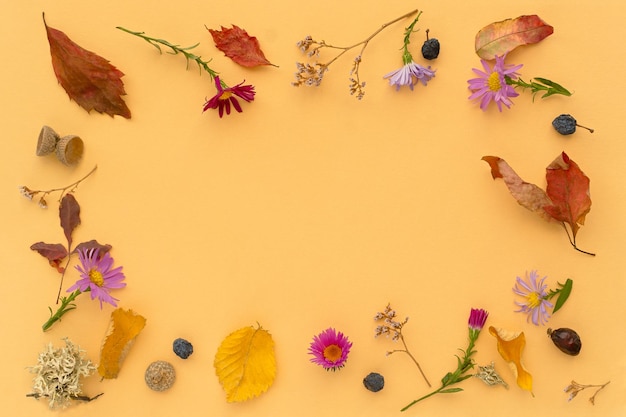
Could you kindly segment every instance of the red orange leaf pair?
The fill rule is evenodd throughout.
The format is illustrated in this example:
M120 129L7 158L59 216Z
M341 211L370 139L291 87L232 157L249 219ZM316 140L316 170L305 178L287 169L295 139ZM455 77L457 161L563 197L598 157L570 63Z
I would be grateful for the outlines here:
M536 15L524 15L513 19L508 19L490 24L481 29L477 34L475 40L475 50L479 57L486 60L493 60L496 56L501 56L520 46L524 45L537 43L553 33L553 27L549 25Z
M92 110L112 116L118 115L131 119L131 113L121 96L126 94L121 78L124 74L102 57L81 47L75 43L64 33L47 25L44 17L44 23L50 47L53 68L56 77L71 99L75 101L88 112Z
M591 255L595 255L581 250L576 246L576 237L580 227L584 224L585 218L591 207L591 202L589 188L590 180L580 169L578 165L563 151L546 169L547 188L545 192L537 186L523 181L508 164L505 160L495 156L485 156L481 158L490 165L493 179L502 178L513 196L520 205L538 214L548 220L555 220L561 223L565 229L572 245L577 250ZM567 230L565 224L569 225L572 234L571 238Z
M274 65L267 60L260 48L260 45L256 37L251 36L244 30L234 25L231 29L222 27L220 31L211 29L208 29L214 41L217 48L234 61L239 64L246 67L253 67L261 65Z

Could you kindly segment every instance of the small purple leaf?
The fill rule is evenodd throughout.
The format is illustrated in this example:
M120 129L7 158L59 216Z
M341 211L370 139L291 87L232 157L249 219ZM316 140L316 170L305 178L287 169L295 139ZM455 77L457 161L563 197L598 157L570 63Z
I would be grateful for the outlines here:
M80 224L80 207L72 193L70 193L65 195L62 199L59 210L60 223L68 242L68 248L71 247L73 230Z

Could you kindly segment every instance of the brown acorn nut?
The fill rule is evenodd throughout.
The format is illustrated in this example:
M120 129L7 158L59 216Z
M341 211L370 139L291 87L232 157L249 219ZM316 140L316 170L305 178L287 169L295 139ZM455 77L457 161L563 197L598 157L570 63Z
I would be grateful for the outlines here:
M558 349L565 353L569 355L575 356L579 354L582 346L582 343L578 334L574 330L567 328L561 328L554 330L549 328L547 332L552 341Z
M54 131L51 127L44 125L41 130L38 139L36 154L38 156L44 156L53 153L57 147L57 143L60 139L59 135Z
M164 391L170 388L174 384L176 375L173 367L169 362L163 361L155 361L148 366L145 373L145 381L149 388L155 391Z
M68 135L61 138L57 144L56 153L57 158L64 164L69 166L74 164L78 162L82 156L83 151L84 147L82 139L78 136L74 135Z

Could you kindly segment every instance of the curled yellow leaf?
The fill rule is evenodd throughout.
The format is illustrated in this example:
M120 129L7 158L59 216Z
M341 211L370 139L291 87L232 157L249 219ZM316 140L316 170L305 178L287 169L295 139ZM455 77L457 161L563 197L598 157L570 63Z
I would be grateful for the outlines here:
M111 313L111 318L107 334L104 341L101 349L100 362L98 368L98 372L103 378L110 379L117 377L121 367L121 365L134 341L137 336L145 326L146 320L143 316L135 313L131 310L125 310L118 308Z
M525 336L523 332L514 333L506 331L502 329L497 329L490 325L489 331L497 340L497 349L504 360L508 362L516 377L518 386L523 389L532 392L532 376L523 366L521 357L525 344Z
M219 347L214 360L214 365L219 381L226 393L228 402L242 402L255 397L263 393L273 384L276 373L276 362L274 348L274 342L270 334L259 326L255 328L251 326L237 330L226 337Z

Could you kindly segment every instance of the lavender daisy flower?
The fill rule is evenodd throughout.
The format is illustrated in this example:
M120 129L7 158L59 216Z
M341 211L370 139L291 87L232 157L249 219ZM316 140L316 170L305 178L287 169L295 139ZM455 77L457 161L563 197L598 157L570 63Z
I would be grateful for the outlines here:
M203 108L203 112L209 109L218 109L220 118L222 117L225 109L228 116L231 111L231 103L237 112L242 112L242 108L237 98L238 97L247 102L253 101L255 95L254 86L250 85L242 85L243 82L233 87L226 87L220 80L219 76L215 76L215 83L217 90L217 94L206 102Z
M76 269L80 272L81 279L68 289L67 292L73 292L76 290L83 292L89 291L92 299L99 298L101 309L103 301L115 306L118 300L109 294L109 289L116 289L125 287L126 283L121 282L125 279L125 275L121 271L123 267L113 268L113 259L107 251L100 257L98 248L78 250L79 258L81 265L76 265Z
M526 274L527 281L517 276L515 286L512 291L517 295L523 297L523 302L514 302L521 308L515 312L527 313L529 322L531 320L536 325L544 325L550 316L547 308L553 308L553 304L547 300L548 294L546 291L547 285L543 283L546 277L538 279L537 271L531 271L530 275Z
M313 355L310 361L319 365L325 369L334 371L343 367L345 363L352 344L342 332L338 332L333 328L328 328L314 338L309 348L309 354Z
M496 56L496 62L492 69L487 61L480 59L485 72L475 68L471 69L480 77L468 80L469 88L473 93L469 96L469 100L480 99L480 108L485 112L490 102L495 102L501 112L503 103L508 109L513 104L510 98L520 95L515 91L513 86L507 84L506 77L515 80L519 74L515 72L520 69L523 65L506 65L504 62L505 56Z
M426 68L418 64L411 60L410 62L406 63L399 69L386 74L383 78L388 79L391 86L396 86L396 90L399 90L401 86L408 86L412 91L414 85L420 82L425 86L427 85L428 81L435 76L435 71L430 69L431 67Z

